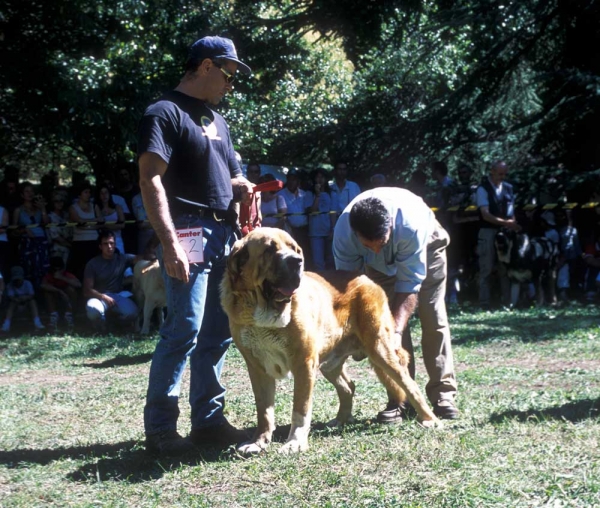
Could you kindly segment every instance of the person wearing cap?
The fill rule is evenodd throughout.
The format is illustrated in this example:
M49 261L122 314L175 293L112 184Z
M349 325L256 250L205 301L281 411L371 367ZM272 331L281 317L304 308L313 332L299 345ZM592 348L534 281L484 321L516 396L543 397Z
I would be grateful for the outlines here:
M512 185L504 181L508 172L507 164L502 161L496 161L491 164L489 175L483 179L476 192L476 202L480 217L477 250L479 261L479 304L482 309L489 310L491 305L491 290L493 269L497 265L501 286L501 297L504 304L508 305L510 298L510 286L505 267L502 263L498 263L495 245L495 237L500 228L504 227L520 232L521 227L514 218L514 194Z
M460 415L455 403L457 394L457 383L454 368L450 332L445 301L447 270L446 250L449 243L449 236L436 219L433 212L420 197L405 189L380 187L360 194L342 212L334 228L333 251L336 269L353 272L362 271L385 290L395 323L395 332L402 337L402 347L410 354L409 371L414 379L415 372L414 354L408 323L418 304L422 333L422 353L429 380L426 386L426 393L438 418L455 419ZM404 394L400 391L393 393L389 390L387 407L376 415L380 423L400 423L405 413ZM375 369L379 376L386 375Z
M558 232L556 228L556 222L554 213L549 210L545 210L540 216L542 228L544 231L544 237L550 240L557 245L561 244L560 243L560 237Z
M194 449L194 445L206 444L227 446L244 440L247 436L228 422L224 414L225 390L220 380L226 353L231 341L227 317L220 306L219 287L228 255L235 241L236 217L232 211L234 200L250 205L252 198L252 184L242 176L227 123L213 108L233 89L233 82L239 72L249 74L251 69L239 60L233 42L226 38L210 36L200 39L191 46L181 81L175 89L166 93L146 110L140 123L138 138L138 157L142 198L148 218L160 241L157 253L165 283L168 311L151 364L144 416L147 451L164 455L179 455ZM190 362L190 380L191 432L186 439L177 432L182 375L188 358Z
M35 330L44 330L45 328L40 319L33 286L31 282L24 279L24 269L20 266L13 266L11 270L11 280L6 289L6 293L9 303L6 316L1 329L2 332L6 333L10 331L11 321L15 311L29 308L32 316Z

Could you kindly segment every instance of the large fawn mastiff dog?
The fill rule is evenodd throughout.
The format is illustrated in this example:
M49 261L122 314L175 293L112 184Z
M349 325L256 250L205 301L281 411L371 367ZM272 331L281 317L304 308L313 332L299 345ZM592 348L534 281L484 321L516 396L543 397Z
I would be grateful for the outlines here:
M338 413L330 425L341 425L351 420L354 386L345 369L345 361L350 356L357 360L368 357L380 380L401 401L408 399L414 407L423 426L430 427L439 423L407 369L408 355L401 347L401 337L394 332L394 323L384 291L367 277L335 271L327 281L317 274L303 271L303 258L301 249L291 236L282 230L271 228L262 228L253 231L234 246L221 287L221 302L228 316L232 335L247 364L257 407L258 425L254 439L238 446L238 451L245 454L259 453L270 443L275 428L274 415L275 381L292 374L294 378L293 412L290 432L282 452L297 452L307 450L311 416L313 389L318 368L336 388L340 402Z

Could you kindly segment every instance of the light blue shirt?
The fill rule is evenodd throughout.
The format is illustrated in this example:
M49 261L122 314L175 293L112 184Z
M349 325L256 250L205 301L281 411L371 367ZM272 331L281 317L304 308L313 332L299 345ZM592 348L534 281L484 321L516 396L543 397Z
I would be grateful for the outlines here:
M436 224L435 215L420 197L405 189L382 187L362 193L345 208L338 220L334 230L333 253L337 270L361 271L368 266L384 274L396 277L395 292L402 293L418 293L426 276L427 256L427 246ZM355 202L369 197L376 197L384 203L392 219L392 232L389 240L378 254L362 245L354 231L350 228L349 215Z
M319 202L318 211L323 213L309 215L309 236L314 237L328 237L331 231L331 214L327 212L337 212L338 208L337 201L337 195L334 191L330 194L326 192L322 192L319 197ZM311 206L316 198L311 192Z
M476 192L476 205L478 209L484 206L489 208L489 197L486 189L481 185L479 185ZM488 179L492 187L495 191L496 197L500 197L503 187L502 183L497 187L488 176ZM507 209L507 217L510 218L514 216L514 202L509 202Z
M134 196L132 200L133 216L139 221L143 221L148 220L148 217L144 207L141 193Z
M293 215L288 217L287 220L292 227L300 227L308 225L308 218L306 214L306 208L312 205L311 193L307 193L300 189L297 189L296 193L291 193L286 187L277 194L281 195L285 200L287 207L287 213L300 213L304 215Z
M358 185L354 182L346 180L344 187L340 189L334 179L330 186L331 191L336 193L338 201L338 211L341 212L347 207L349 203L355 199L360 193L360 189Z

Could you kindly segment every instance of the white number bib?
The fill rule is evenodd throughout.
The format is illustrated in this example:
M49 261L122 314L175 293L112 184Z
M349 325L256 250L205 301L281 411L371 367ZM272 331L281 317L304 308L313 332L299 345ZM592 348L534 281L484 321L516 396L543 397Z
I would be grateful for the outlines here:
M187 255L189 263L201 263L204 261L203 254L203 227L196 227L198 228L178 229L177 228L176 233L180 244L183 248Z

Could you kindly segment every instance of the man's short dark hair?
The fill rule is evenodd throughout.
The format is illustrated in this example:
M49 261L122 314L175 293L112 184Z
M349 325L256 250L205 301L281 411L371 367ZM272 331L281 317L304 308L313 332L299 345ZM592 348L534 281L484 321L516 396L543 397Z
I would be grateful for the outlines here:
M351 229L364 238L369 241L380 240L386 237L391 224L391 218L386 206L381 200L375 197L368 197L355 203L350 211L349 218Z
M102 246L102 242L104 239L111 238L116 239L116 237L115 232L109 229L100 229L98 233L98 244Z

